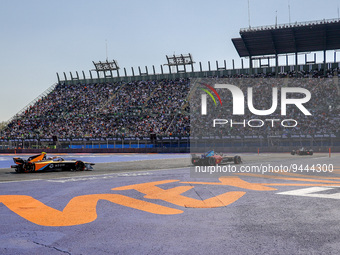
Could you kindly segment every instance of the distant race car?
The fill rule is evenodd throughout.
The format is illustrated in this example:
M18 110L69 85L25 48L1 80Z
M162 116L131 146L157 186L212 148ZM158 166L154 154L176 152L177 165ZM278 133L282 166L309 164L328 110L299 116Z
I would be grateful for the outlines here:
M192 155L192 159L191 161L193 165L197 166L201 165L206 166L213 166L219 164L224 164L229 162L233 162L236 164L240 164L241 162L241 157L236 155L237 156L224 156L226 155L216 153L212 150L213 151L210 151L201 155L194 154Z
M96 165L94 163L90 163L77 160L65 160L60 157L46 158L46 153L43 153L36 155L30 157L26 160L17 157L13 158L15 165L12 165L11 168L15 168L15 171L19 173L35 172L40 171L52 171L56 170L63 171L76 171L93 170L92 165Z
M311 149L306 149L303 147L297 150L293 150L291 151L291 155L313 155L313 150Z

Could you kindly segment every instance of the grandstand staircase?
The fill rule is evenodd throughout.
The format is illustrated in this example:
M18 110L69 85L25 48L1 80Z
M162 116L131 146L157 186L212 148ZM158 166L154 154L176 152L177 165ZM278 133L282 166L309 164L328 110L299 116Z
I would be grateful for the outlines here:
M159 88L160 87L158 87L154 89L151 93L149 97L145 100L144 104L143 109L145 105L146 106L148 102L153 96ZM160 85L163 85L165 83L161 82Z
M125 82L124 84L120 86L120 87L107 101L102 103L99 108L99 111L97 112L102 112L104 108L106 108L110 102L111 104L113 100L117 97L118 93L126 84Z
M142 112L144 112L145 108L147 107L148 103L150 100L158 90L160 88L158 87L154 89L149 96L145 101L142 108ZM162 86L164 84L163 80L160 84L159 82L159 86Z
M193 93L196 89L198 85L196 84L196 80L185 100L187 101L181 106L180 111L181 109L181 114L186 115L190 115L190 112L188 112L185 110L189 105L190 100L194 93ZM174 121L177 117L179 113L178 109L177 109L173 119L172 120L166 131L167 134Z
M147 106L149 101L153 96L159 88L160 87L158 87L154 89L149 96L145 101L142 107L142 113L146 111L144 111L146 107ZM164 83L162 82L159 84L161 85Z
M198 86L198 84L196 84L197 79L196 81L195 79L195 82L191 88L189 93L186 99L186 100L185 104L182 105L181 110L186 112L185 109L186 108L189 106L189 103L192 97Z

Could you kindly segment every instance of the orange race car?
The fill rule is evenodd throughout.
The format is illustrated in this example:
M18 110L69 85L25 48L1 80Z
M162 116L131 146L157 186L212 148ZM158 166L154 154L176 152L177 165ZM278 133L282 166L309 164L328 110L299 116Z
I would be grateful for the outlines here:
M56 171L54 170L62 171L66 170L67 171L76 171L93 170L92 165L96 165L94 163L90 163L77 160L65 160L60 157L46 158L46 153L43 153L36 155L30 157L26 160L17 157L12 159L16 165L12 165L11 168L15 168L15 171L19 173L27 172L48 171Z

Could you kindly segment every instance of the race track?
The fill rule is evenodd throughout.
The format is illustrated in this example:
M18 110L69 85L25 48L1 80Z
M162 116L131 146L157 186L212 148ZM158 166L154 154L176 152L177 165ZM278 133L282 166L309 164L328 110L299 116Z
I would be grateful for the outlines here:
M228 173L219 177L191 178L190 155L144 155L126 156L126 160L107 161L100 158L101 163L96 163L95 170L82 172L54 172L23 174L15 174L11 168L0 168L0 254L338 254L340 250L339 226L340 178L340 154L329 154L317 153L312 156L292 156L288 153L274 154L242 154L243 163L237 166L237 173ZM301 169L287 171L267 172L250 172L250 166L296 166ZM315 168L318 164L326 166L323 170ZM247 171L240 172L241 166Z

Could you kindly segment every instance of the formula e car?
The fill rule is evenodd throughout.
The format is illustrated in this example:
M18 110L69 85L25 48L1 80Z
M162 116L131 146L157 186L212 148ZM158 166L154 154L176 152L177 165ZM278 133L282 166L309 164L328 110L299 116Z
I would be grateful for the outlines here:
M293 150L291 151L291 155L313 155L313 150L311 149L306 149L303 147L297 150Z
M191 161L193 165L198 166L202 165L205 166L214 166L218 164L223 164L231 162L233 162L236 164L240 164L241 162L241 157L237 155L235 156L225 156L225 155L221 153L219 154L214 152L214 150L212 150L200 155L194 154L192 155L192 159Z
M17 157L13 158L15 165L12 165L11 168L15 168L16 173L22 173L42 171L57 171L55 170L62 171L76 171L93 170L92 165L96 165L94 163L90 163L77 160L64 160L63 158L59 157L46 158L46 153L43 153L29 157L27 160Z

